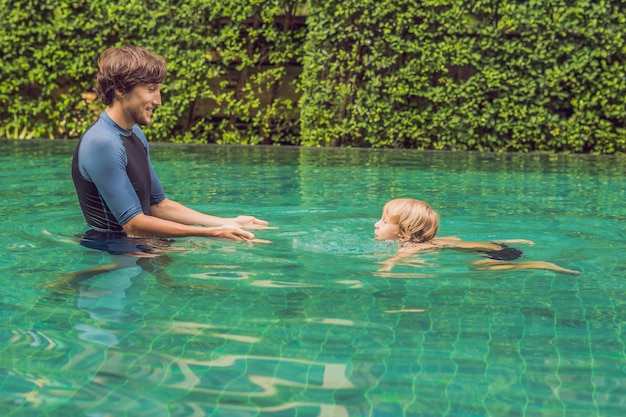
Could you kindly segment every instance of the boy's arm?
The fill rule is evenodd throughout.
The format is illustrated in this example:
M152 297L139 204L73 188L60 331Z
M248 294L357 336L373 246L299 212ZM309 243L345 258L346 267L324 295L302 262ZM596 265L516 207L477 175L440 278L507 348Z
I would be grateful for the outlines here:
M491 241L495 243L513 244L517 243L521 244L534 245L534 242L530 240L520 239L507 239L503 240L497 240Z
M401 248L396 255L384 261L380 262L381 266L378 271L381 272L389 272L397 263L403 259L408 257L422 250L434 247L432 244L412 244Z

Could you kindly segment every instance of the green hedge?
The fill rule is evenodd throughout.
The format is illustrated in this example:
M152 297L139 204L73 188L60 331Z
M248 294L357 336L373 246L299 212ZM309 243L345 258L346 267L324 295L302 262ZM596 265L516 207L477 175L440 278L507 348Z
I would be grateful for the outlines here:
M299 60L305 36L304 18L300 18L302 4L287 0L205 1L144 1L130 0L122 2L95 0L79 2L0 0L0 47L3 53L0 75L0 103L7 104L0 109L0 137L77 137L93 120L101 105L93 100L92 92L99 53L107 47L131 44L140 45L166 58L169 73L163 88L163 106L157 110L154 124L148 129L152 140L185 142L246 143L297 143L299 132L297 100L295 89L294 67L301 71Z
M532 151L592 153L626 153L626 4L621 0L420 0L344 0L340 2L269 0L112 1L94 0L79 2L0 0L0 78L0 136L15 138L77 138L102 107L91 95L98 55L105 47L136 43L164 56L170 72L163 87L163 102L148 133L151 139L160 141L323 146L384 147L496 151Z
M435 0L419 2L407 0L343 0L340 6L321 1L311 10L305 54L301 111L304 144L315 145L385 146L436 149L615 153L626 151L626 53L624 38L626 4L621 1L565 0L532 0L524 2L507 0L467 1Z

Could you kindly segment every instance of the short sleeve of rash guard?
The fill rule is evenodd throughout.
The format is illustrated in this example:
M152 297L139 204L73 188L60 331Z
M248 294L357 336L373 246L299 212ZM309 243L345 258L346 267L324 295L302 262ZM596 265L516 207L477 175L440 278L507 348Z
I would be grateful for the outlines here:
M79 167L81 175L86 179L94 183L102 197L120 225L123 225L134 217L143 212L140 201L126 172L127 158L124 146L121 140L113 134L89 138L83 138L79 151ZM151 204L156 204L165 198L162 187L151 166L152 186Z

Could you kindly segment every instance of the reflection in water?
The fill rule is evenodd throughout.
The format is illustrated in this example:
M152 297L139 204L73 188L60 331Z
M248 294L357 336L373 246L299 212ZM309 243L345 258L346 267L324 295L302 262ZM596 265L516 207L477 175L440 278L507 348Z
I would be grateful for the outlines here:
M319 285L294 282L290 282L270 280L256 280L250 284L257 287L270 288L307 288L322 287Z
M206 280L225 280L229 281L234 280L248 280L254 275L248 271L232 271L240 267L233 265L208 265L205 267L213 270L201 273L194 273L189 276L195 279Z
M438 276L434 274L410 273L403 273L385 272L381 272L377 271L372 273L373 276L384 278L412 279L432 279Z
M354 326L355 322L352 320L332 318L309 318L304 321L311 323L324 324L326 324L344 326Z
M44 286L62 293L78 293L76 305L79 310L84 312L93 320L89 322L83 321L75 324L74 328L79 331L78 337L82 340L110 347L118 344L120 331L113 329L113 323L122 323L126 324L141 320L142 315L141 306L143 302L142 293L146 291L150 285L144 272L156 278L157 282L166 288L204 289L219 290L217 286L202 284L181 284L175 281L167 271L167 267L174 262L172 257L166 253L183 250L172 245L173 241L166 241L159 239L126 239L130 241L137 241L141 244L129 243L118 239L114 242L108 241L106 249L126 250L140 246L142 251L125 252L126 254L110 254L111 262L71 273L63 274L55 281ZM100 248L98 241L92 240L86 246Z
M334 397L342 391L350 392L357 387L348 376L353 371L348 365L341 363L326 363L296 359L248 355L224 355L211 360L201 360L176 356L157 355L151 352L128 355L122 350L111 347L93 377L71 394L76 409L88 410L93 403L104 397L108 398L107 404L98 408L100 413L126 413L130 415L187 415L188 410L193 409L203 416L218 407L225 412L231 411L248 415L264 412L304 408L319 411L306 415L329 416L345 416L352 415L345 406L335 404ZM51 381L39 381L40 387L46 389L30 391L28 401L39 404L59 401L60 392L56 391ZM65 367L67 372L78 367L93 369L93 352L87 349L78 355ZM152 391L143 391L141 397L137 399L135 390L126 390L123 386L133 386L137 380L156 388ZM295 400L303 392L318 398L316 402ZM175 325L177 329L194 327L191 323L179 324ZM176 392L186 397L185 401L174 400ZM164 390L169 393L165 399L159 395ZM169 414L164 414L167 408L178 411ZM245 344L252 340L235 340Z
M75 325L76 329L82 332L78 338L107 346L118 345L118 339L116 335L106 329L106 322L112 322L128 320L132 312L128 312L127 298L131 296L126 292L133 291L141 291L140 285L144 289L148 286L144 281L140 283L141 266L121 268L91 277L81 282L79 286L79 296L77 302L78 309L88 314L94 323L80 323Z

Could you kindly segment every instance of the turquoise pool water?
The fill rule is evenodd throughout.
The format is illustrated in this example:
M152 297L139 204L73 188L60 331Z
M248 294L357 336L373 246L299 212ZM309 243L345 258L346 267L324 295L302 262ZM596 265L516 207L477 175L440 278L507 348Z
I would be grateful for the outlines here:
M255 233L273 244L251 244L217 240L179 239L174 250L154 260L124 259L120 267L80 280L80 272L112 263L112 256L80 246L74 237L85 229L68 172L74 143L0 141L0 304L0 416L230 416L581 416L623 416L626 412L626 321L624 157L475 154L398 151L294 149L153 145L151 156L169 197L215 215L253 214L279 228ZM424 254L386 274L378 274L379 263L394 254L395 246L373 240L373 227L386 200L407 195L429 201L442 215L441 235L454 235L470 240L520 238L534 240L535 246L524 246L526 259L543 260L582 272L576 276L538 270L474 271L468 265L474 254L445 252Z

